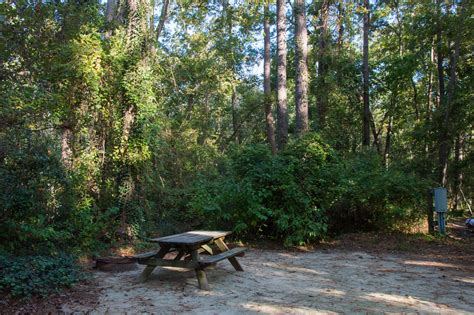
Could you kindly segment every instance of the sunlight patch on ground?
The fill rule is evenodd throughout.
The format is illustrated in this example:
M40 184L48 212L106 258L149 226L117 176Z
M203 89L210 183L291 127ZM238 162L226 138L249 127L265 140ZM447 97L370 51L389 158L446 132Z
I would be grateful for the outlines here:
M406 260L402 263L409 265L414 265L426 267L437 267L454 268L458 268L458 266L452 264L440 262L430 261L418 261L410 260Z
M255 311L259 313L268 314L312 314L316 313L321 314L337 314L336 312L332 312L328 310L324 310L315 308L303 307L288 306L278 305L274 305L258 303L251 302L242 305L243 308L249 311Z
M276 269L281 270L287 271L291 273L307 273L317 275L325 275L328 273L326 272L317 271L309 268L294 266L275 263L263 263L262 265Z
M458 281L470 284L474 284L474 277L463 277L465 278L457 277L452 278L457 281Z
M137 281L143 266L138 270L115 274L95 272L98 298L98 304L81 305L73 301L65 309L85 313L92 310L93 314L124 314L149 313L166 314L170 313L203 314L317 314L333 312L351 314L381 313L474 314L474 306L469 298L474 294L474 275L456 268L445 268L443 280L435 269L448 264L434 262L435 268L427 266L433 259L399 255L386 255L382 258L361 252L339 252L290 253L281 256L279 251L249 250L246 256L241 259L245 272L236 272L228 262L223 262L207 273L211 291L199 290L194 271L178 268L157 268L145 284Z
M321 294L333 296L338 297L342 297L346 295L346 292L340 290L334 289L312 289L311 292L315 292L317 294Z
M287 258L296 259L300 259L299 255L298 255L294 253L290 252L288 253L278 253L278 256Z
M373 302L382 303L389 303L392 305L396 305L408 307L412 308L416 310L416 312L431 313L436 309L443 308L448 308L448 306L428 301L423 300L407 295L403 296L395 294L389 294L378 292L372 292L360 297ZM456 311L463 312L460 310L456 310ZM455 310L452 307L451 310Z

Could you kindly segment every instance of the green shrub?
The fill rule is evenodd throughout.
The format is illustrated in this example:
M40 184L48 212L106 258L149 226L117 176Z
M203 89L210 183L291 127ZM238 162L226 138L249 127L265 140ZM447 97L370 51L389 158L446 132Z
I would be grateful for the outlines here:
M330 165L324 170L325 174L321 174L327 181L328 197L325 201L330 229L333 233L387 229L413 224L424 214L424 194L428 186L427 182L411 173L399 169L395 166L384 167L380 158L376 152L369 151L356 154L350 157L346 157Z
M57 154L58 148L49 145L50 138L18 132L12 132L4 136L2 146L5 153L4 158L0 160L0 221L0 248L8 251L21 250L27 250L36 251L63 245L72 236L67 232L56 223L64 220L68 213L64 196L64 190L68 184L68 180ZM28 142L22 142L22 136L28 137Z
M311 175L317 173L319 169L316 165L324 164L329 155L327 146L322 143L319 138L313 135L306 138L290 146L285 154L273 156L266 145L254 145L240 148L231 153L230 159L225 161L220 165L221 173L212 178L204 177L196 183L196 193L191 203L191 208L203 218L213 218L206 224L216 228L231 228L244 236L260 236L283 240L287 245L300 244L321 238L326 234L326 227L324 214L313 196L314 189L308 187L315 185Z
M244 236L256 236L281 240L287 245L301 244L325 237L329 229L334 233L392 228L415 222L423 213L423 193L426 189L426 183L414 175L393 167L385 168L376 152L363 152L350 157L340 157L316 134L310 133L289 143L285 151L273 156L266 145L254 145L238 148L227 157L218 167L220 173L202 176L195 184L195 193L190 204L191 212L188 216L198 218L210 228L232 229Z
M52 293L58 292L62 288L69 287L85 278L79 267L76 265L73 257L65 254L61 254L56 256L24 256L18 257L0 256L0 291L7 293L16 298L25 298L34 295L38 295L44 297Z

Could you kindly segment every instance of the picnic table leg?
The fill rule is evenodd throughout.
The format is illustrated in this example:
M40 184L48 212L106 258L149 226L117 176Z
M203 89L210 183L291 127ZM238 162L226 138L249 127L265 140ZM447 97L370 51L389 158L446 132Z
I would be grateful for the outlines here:
M224 243L223 238L219 238L219 239L214 240L215 243L218 247L221 252L224 252L229 250L228 246ZM244 271L242 267L235 257L234 257L227 258L233 266L236 271Z
M205 244L200 247L206 252L211 255L213 255L213 251L211 247L208 245Z
M200 289L205 290L210 290L209 284L208 283L207 276L203 268L199 267L195 269L196 276L199 284ZM199 254L197 249L193 249L191 254L192 256L192 260L198 262L199 260Z
M176 257L174 259L175 261L179 261L186 253L184 250L180 250Z
M157 266L151 265L147 265L140 275L139 280L140 283L145 283L153 271L156 267ZM159 251L154 257L160 259L164 257L169 250L169 248L167 247L162 247Z

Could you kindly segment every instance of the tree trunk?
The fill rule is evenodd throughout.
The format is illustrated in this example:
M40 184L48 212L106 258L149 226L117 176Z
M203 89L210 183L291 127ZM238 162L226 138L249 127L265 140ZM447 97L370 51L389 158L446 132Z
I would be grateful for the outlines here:
M305 4L304 0L295 0L294 5L294 12L296 25L295 26L295 30L296 54L295 58L296 62L296 91L295 95L296 107L296 132L299 134L307 133L308 129L308 78L307 55L308 51L307 44L307 34L306 23Z
M369 94L369 66L368 62L369 54L369 17L370 9L368 0L364 0L363 30L363 110L363 145L367 147L370 145L370 117Z
M278 56L277 79L277 94L278 108L277 125L278 147L279 149L283 149L287 143L288 139L288 121L287 98L287 78L286 74L287 62L287 53L286 30L286 2L283 0L277 0L277 46Z
M319 37L318 70L318 85L319 91L317 99L318 121L318 129L323 130L326 124L327 106L328 101L327 92L326 79L328 66L327 63L327 53L326 51L327 41L329 37L328 30L329 4L329 0L324 0L321 9L319 27L320 30Z
M70 126L63 126L61 132L61 157L62 163L65 168L69 170L72 168L72 163L73 153L72 146L73 132Z
M454 159L455 165L454 174L453 191L452 196L453 194L453 211L457 211L460 203L461 197L460 193L461 191L463 179L463 174L461 170L461 163L463 159L463 154L464 138L461 132L456 138L455 149L455 154Z
M430 53L430 63L428 79L428 92L427 90L428 97L427 112L427 116L426 120L429 122L431 119L431 114L433 103L433 96L432 98L433 90L433 74L432 67L435 63L435 57L434 48L432 45Z
M456 32L456 38L454 44L454 52L450 59L450 79L446 98L441 97L441 105L440 109L444 109L444 116L440 127L438 147L439 147L439 154L438 177L439 183L442 187L446 187L447 181L448 158L450 149L449 144L451 112L453 107L453 101L457 80L457 62L459 58L460 48L460 36L459 32ZM438 45L440 46L441 34L441 27L438 27ZM463 16L464 7L462 1L460 4L460 15ZM442 64L438 60L438 68L440 68L441 78L443 73ZM442 85L444 90L444 81L440 81L440 94L442 97L441 89ZM458 25L462 25L462 21L459 21ZM441 47L437 47L440 53L441 51Z
M241 126L239 114L239 107L237 97L237 93L236 89L235 82L232 82L231 108L232 118L233 134L233 138L236 143L240 143L241 139ZM223 4L225 14L225 18L227 29L227 34L229 42L232 38L233 26L233 18L232 9L228 0L225 0ZM227 63L230 70L231 68L233 72L233 78L235 78L235 69L232 47L228 54L233 57L228 59Z
M276 147L274 131L274 121L272 111L271 81L270 75L271 66L270 43L270 28L269 5L267 1L265 1L264 6L264 31L265 35L264 40L264 104L265 110L266 128L267 140L274 155L276 152Z
M388 122L386 138L385 145L384 154L383 159L384 165L387 169L388 165L389 155L391 144L392 123L392 117L389 117L389 122Z
M131 130L133 126L133 124L135 120L135 113L134 106L132 105L125 110L123 118L122 135L122 144L125 151L128 146L128 143Z
M427 213L428 227L428 231L430 235L433 235L434 233L434 215L433 196L433 192L431 189L427 191L427 196L426 194L427 200Z
M168 0L164 0L163 3L160 17L158 25L156 29L156 42L158 45L159 38L163 29L168 15L169 9L169 5L170 1Z
M338 9L337 25L338 33L337 44L338 50L342 49L343 40L344 36L344 17L345 13L344 6L344 1L340 0L337 7Z
M233 86L232 96L231 97L232 117L234 136L234 141L239 144L240 144L241 141L240 128L239 105L235 88L235 86Z
M416 84L412 77L410 78L413 91L413 100L415 112L415 117L417 122L419 122L420 118L420 112L418 102L418 93L417 89Z
M375 124L375 120L371 112L370 113L370 125L372 132L373 138L373 144L376 148L379 155L381 155L382 154L380 141L379 140L379 134L380 134L382 130L382 126L378 132ZM382 124L383 126L383 121Z
M203 146L206 142L208 137L210 121L210 112L209 103L210 91L207 91L205 95L205 99L203 103L203 115L201 129L203 130L198 138L198 144Z
M445 92L444 76L443 65L442 42L442 34L441 15L441 11L440 4L441 0L437 0L438 7L438 11L437 24L438 22L436 38L437 42L436 53L437 64L438 84L438 94L437 103L438 107L441 107L443 100Z
M107 1L106 12L106 21L110 23L111 22L115 19L116 12L117 6L117 0L109 0Z
M441 16L440 0L437 1L438 7L438 19L437 42L437 61L438 83L438 110L443 110L445 107L445 92L444 73L443 66L442 43L442 28L440 20ZM445 188L447 181L448 147L447 139L448 135L446 126L442 123L440 126L438 144L439 151L438 152L438 181L441 186ZM443 122L448 118L445 116ZM444 109L446 114L448 109Z

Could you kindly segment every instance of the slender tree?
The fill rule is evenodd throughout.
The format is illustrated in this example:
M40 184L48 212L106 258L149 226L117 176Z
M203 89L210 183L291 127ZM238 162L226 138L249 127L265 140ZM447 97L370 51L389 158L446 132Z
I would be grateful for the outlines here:
M162 8L160 17L158 25L157 25L155 33L156 33L156 42L158 43L160 36L165 24L166 20L168 16L170 1L168 0L163 0Z
M329 37L328 30L329 8L329 0L323 0L320 11L319 28L319 38L318 61L318 87L320 91L317 97L318 125L318 129L323 129L326 124L327 107L328 99L326 81L327 72L328 68L327 57L327 44Z
M343 0L339 0L337 6L338 15L337 18L337 28L338 32L337 43L337 47L339 51L342 47L343 40L344 34L344 14L345 16L344 2Z
M107 0L106 13L106 18L107 22L110 22L114 20L116 12L117 6L117 0Z
M269 4L267 0L265 0L264 5L264 72L264 104L265 110L266 128L267 140L270 145L273 154L277 153L276 152L276 147L274 131L274 122L272 110L271 82L270 73L271 66L270 43L270 19Z
M295 0L294 5L295 24L296 60L296 91L295 95L296 107L296 131L299 135L308 131L308 75L307 56L308 52L307 41L308 43L307 35L305 5L304 0Z
M447 173L450 145L450 138L452 135L450 128L452 118L455 93L457 86L457 66L460 53L461 36L460 35L461 31L460 26L462 26L464 21L464 2L461 1L457 8L457 12L459 21L456 26L458 29L455 33L454 46L454 50L451 54L450 63L450 78L447 91L447 96L443 98L440 89L441 101L440 109L444 111L442 122L440 126L439 139L438 145L439 151L439 156L438 175L439 183L442 187L446 187L447 183ZM442 63L438 62L438 68L441 68L441 75L442 73ZM440 25L438 28L438 36L441 37ZM438 51L441 53L441 46Z
M370 146L370 120L371 112L370 114L369 95L369 31L370 23L369 18L370 11L369 0L364 0L363 27L363 146Z
M240 130L241 126L239 112L239 105L236 87L236 83L232 81L232 90L231 101L232 117L234 137L234 141L237 143L241 143L241 134ZM229 58L229 67L232 68L234 77L236 72L233 55L234 55L233 49L230 45L232 43L233 29L233 13L232 8L228 1L226 0L224 4L225 9L226 13L227 31L229 38L229 43L230 54L233 58Z
M287 52L286 29L286 2L283 0L277 0L277 49L278 55L277 78L277 107L278 111L277 120L277 132L278 148L281 149L285 146L288 140L288 120L287 97L287 77L286 73L287 63Z

